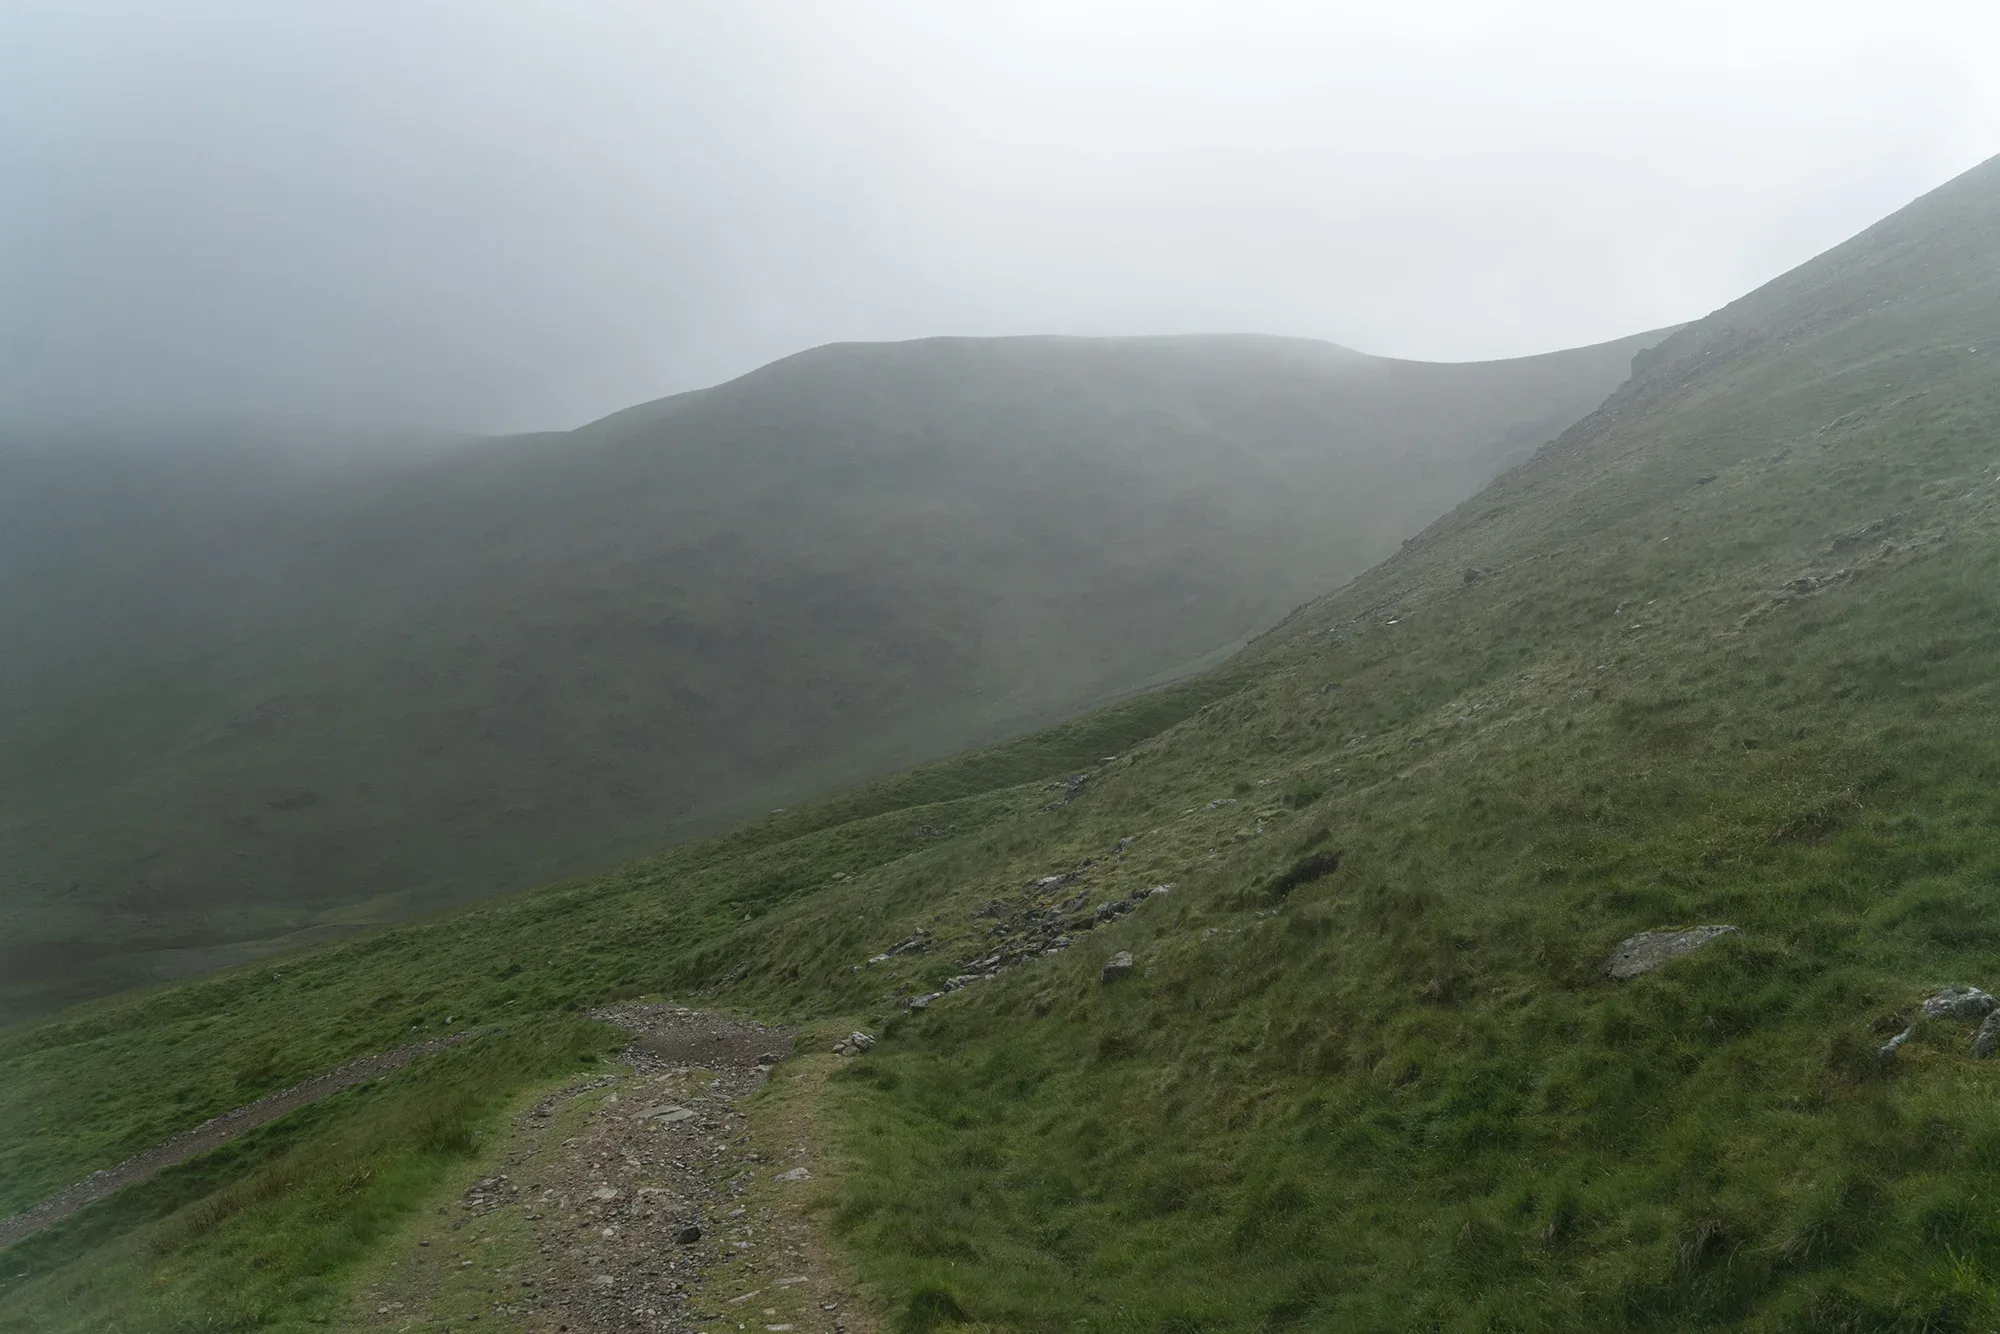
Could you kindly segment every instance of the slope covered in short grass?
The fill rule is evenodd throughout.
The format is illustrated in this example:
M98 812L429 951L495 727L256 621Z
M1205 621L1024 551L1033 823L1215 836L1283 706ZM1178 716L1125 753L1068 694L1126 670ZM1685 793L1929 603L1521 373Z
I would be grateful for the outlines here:
M1056 845L1101 856L1114 832L1178 845L1142 873L1182 881L1172 897L1075 961L940 1004L853 1071L849 1108L865 1163L841 1221L886 1288L923 1308L1023 1328L1988 1329L2000 1320L2000 1063L1970 1058L1968 1025L1931 1024L1889 1065L1874 1053L1939 985L2000 982L2000 671L2000 163L1989 163L1844 246L1674 337L1650 371L1579 426L1350 588L1306 608L1251 653L1257 683L1121 762ZM1617 985L1599 967L1627 933L1707 922L1745 931L1647 977ZM1260 794L1329 792L1302 810L1219 818L1205 807L1232 779ZM1281 898L1269 879L1314 845L1345 849L1340 872ZM1139 977L1107 989L1088 967L1116 944L1138 952Z
M1644 338L1506 362L1437 366L1366 357L1326 344L1270 338L940 340L817 348L716 388L637 407L571 433L368 453L176 442L119 451L76 440L0 448L0 1014L266 952L301 932L347 929L603 866L725 822L1054 720L1210 664L1303 599L1351 575L1604 399Z
M994 751L940 764L580 883L11 1029L0 1044L0 1175L7 1208L222 1107L454 1015L572 1060L599 1040L566 1007L654 991L806 1024L810 1041L866 1023L883 1037L827 1086L845 1155L831 1227L895 1321L907 1329L1990 1330L2000 1312L2000 1063L1971 1057L1969 1025L1923 1022L1892 1063L1875 1051L1942 984L2000 985L2000 592L2000 160L1670 339L1639 377L1576 427L1352 585L1302 608L1217 674ZM195 1311L224 1328L304 1322L337 1310L367 1220L411 1207L436 1156L478 1152L469 1134L415 1142L337 1098L285 1148L190 1168L153 1193L97 1207L11 1252L0 1276L0 1328L166 1328ZM1059 953L905 1011L1049 900L1091 908L1173 884ZM1633 931L1716 922L1743 932L1624 984L1603 977L1602 960ZM463 1086L455 1123L470 1126L542 1069L526 1060ZM1339 871L1280 890L1301 859L1336 849ZM1115 949L1136 954L1136 974L1106 986L1098 969ZM864 963L921 926L933 949ZM414 1067L372 1096L417 1098ZM142 1296L100 1275L158 1275Z
M672 991L824 1024L867 1003L879 981L859 979L847 965L927 911L935 880L979 834L1031 818L1051 800L1039 775L1068 772L1141 739L1227 694L1239 683L1226 673L1165 690L1028 738L907 774L634 864L611 877L509 898L431 923L412 925L147 992L103 999L0 1032L0 1211L12 1212L181 1129L356 1055L450 1029L502 1030L260 1130L233 1147L172 1170L8 1249L0 1269L0 1330L315 1327L344 1308L343 1282L394 1223L472 1154L508 1099L572 1062L615 1049L619 1036L576 1012L603 1000ZM747 960L780 957L798 941L810 952L749 979Z

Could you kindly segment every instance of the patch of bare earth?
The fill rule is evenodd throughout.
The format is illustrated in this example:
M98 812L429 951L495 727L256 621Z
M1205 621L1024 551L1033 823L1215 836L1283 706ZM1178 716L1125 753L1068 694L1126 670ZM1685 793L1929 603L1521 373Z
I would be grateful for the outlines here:
M779 1130L756 1134L744 1104L792 1049L791 1032L668 1005L626 1005L596 1013L634 1034L617 1073L585 1075L521 1111L478 1182L396 1244L400 1251L359 1295L355 1327L388 1330L517 1329L572 1334L618 1331L783 1331L866 1334L873 1329L830 1253L817 1242L803 1208L814 1173L797 1114L755 1118Z

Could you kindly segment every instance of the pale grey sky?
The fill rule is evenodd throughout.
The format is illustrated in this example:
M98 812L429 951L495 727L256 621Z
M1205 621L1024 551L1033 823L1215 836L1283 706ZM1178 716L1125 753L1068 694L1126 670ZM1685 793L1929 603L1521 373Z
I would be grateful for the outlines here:
M0 420L306 418L504 430L571 425L633 402L712 382L821 341L952 334L1261 331L1322 337L1381 354L1445 360L1506 356L1589 342L1703 314L2000 149L2000 6L1963 0L1673 0L1382 0L1381 4L1046 0L795 0L10 0L0 8Z

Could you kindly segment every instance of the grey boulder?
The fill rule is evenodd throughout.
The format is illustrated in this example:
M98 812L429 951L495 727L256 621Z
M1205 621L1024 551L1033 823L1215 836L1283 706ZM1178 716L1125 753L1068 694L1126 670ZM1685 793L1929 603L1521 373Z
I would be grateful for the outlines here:
M1647 931L1625 939L1606 962L1602 971L1613 980L1626 980L1652 971L1671 959L1692 951L1722 936L1742 933L1739 928L1728 925L1706 925L1679 931Z
M1107 983L1130 975L1135 970L1135 962L1130 952L1120 951L1103 965L1101 976L1103 981Z
M2000 1007L2000 1000L1976 987L1945 987L1922 1002L1922 1012L1926 1018L1968 1021L1985 1018Z

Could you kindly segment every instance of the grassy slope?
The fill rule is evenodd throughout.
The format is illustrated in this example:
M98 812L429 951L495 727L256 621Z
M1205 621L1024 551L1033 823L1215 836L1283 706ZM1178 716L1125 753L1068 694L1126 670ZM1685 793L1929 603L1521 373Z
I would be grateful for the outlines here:
M482 908L147 992L96 1000L49 1019L0 1031L0 1211L12 1211L170 1134L347 1058L451 1027L501 1026L506 1032L328 1101L308 1118L286 1118L229 1150L176 1169L10 1249L0 1271L0 1329L104 1328L175 1329L207 1312L221 1330L311 1325L339 1307L340 1283L369 1245L469 1151L505 1100L575 1058L607 1050L613 1035L575 1015L591 1003L659 991L688 991L806 1020L866 1003L845 963L924 909L932 877L974 833L1029 817L1049 800L1041 780L1154 734L1235 688L1227 674L1168 689L1024 739L906 774L637 863L610 877L497 901ZM768 950L772 932L811 934L824 957L808 969L745 982L740 961ZM850 983L835 993L818 990L835 975ZM258 1282L241 1281L254 1260Z
M910 1328L966 1320L1027 1329L1991 1329L2000 1319L2000 1063L1971 1060L1965 1026L1930 1024L1889 1068L1872 1051L1940 983L1998 984L2000 743L1993 716L2000 552L2000 161L1686 331L1605 407L1353 585L1302 609L1212 680L683 848L621 874L12 1029L0 1047L0 1178L9 1207L203 1115L449 1015L478 1023L655 990L812 1022L886 1022L886 1038L829 1089L858 1171L835 1224L865 1274ZM274 1237L255 1318L274 1325L329 1309L354 1250L293 1247L299 1199L321 1200L320 1228L395 1204L260 1160L210 1165L178 1195L93 1209L8 1256L0 1313L14 1327L172 1328L168 1318L90 1279L135 1253L156 1257L158 1302L230 1313L230 1243L187 1228L211 1198L256 1198L233 1217ZM1166 880L1177 888L1069 951L903 1017L896 1001L990 944L980 906L1089 858L1078 887L1099 901ZM1626 985L1602 980L1600 960L1635 929L1728 920L1746 932ZM1346 851L1338 874L1278 897L1270 877L1319 847ZM935 952L853 967L920 924L938 933ZM434 1151L384 1134L371 1157L392 1178ZM534 1073L490 1077L461 1114L474 1118ZM1117 947L1139 955L1138 976L1106 988L1096 968ZM1039 780L1083 764L1095 774L1066 806Z
M1871 1056L1930 987L2000 981L1994 677L2000 646L2000 162L1674 338L1649 376L1356 585L1305 609L1253 651L1258 683L1133 759L1064 824L1078 849L1156 822L1175 832L1212 816L1171 816L1237 779L1334 790L1304 813L1161 873L1184 881L1171 902L1062 968L979 992L903 1028L884 1054L856 1066L849 1108L874 1174L853 1190L844 1224L885 1287L1004 1326L1120 1328L1639 1328L1986 1329L2000 1322L2000 1065L1970 1060L1965 1026L1935 1025L1893 1071ZM1632 930L1731 921L1747 933L1627 986L1603 981L1596 965ZM1348 855L1338 875L1281 901L1258 887L1325 831ZM1137 982L1103 989L1088 967L1117 943L1139 952Z
M378 922L612 863L706 828L1070 714L1204 663L1318 590L1351 574L1603 399L1645 338L1515 361L1451 367L1378 360L1295 339L955 340L819 348L720 387L633 409L576 432L331 462L220 446L123 457L84 447L0 454L0 873L0 1014L229 961L297 931Z

